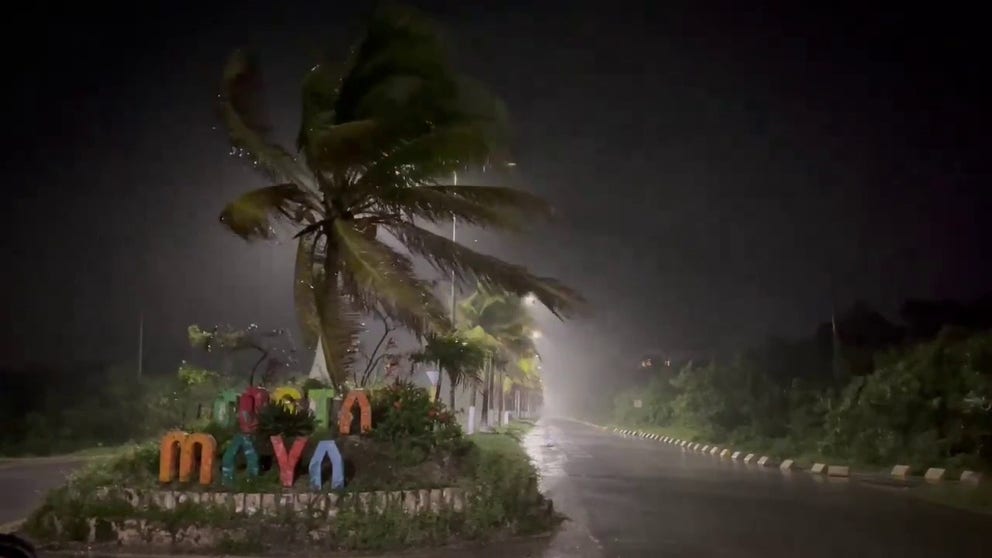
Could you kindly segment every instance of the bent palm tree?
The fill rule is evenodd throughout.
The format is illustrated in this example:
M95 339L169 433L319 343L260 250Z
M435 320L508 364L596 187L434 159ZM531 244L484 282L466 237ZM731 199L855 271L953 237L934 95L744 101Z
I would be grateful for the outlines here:
M551 214L547 204L531 194L505 187L443 185L437 177L494 160L500 151L504 116L501 104L481 88L455 74L449 67L438 37L417 15L396 9L375 12L365 35L340 75L322 63L309 71L302 84L302 120L297 139L299 158L272 141L266 119L257 102L258 69L254 60L240 51L232 55L225 70L219 102L221 115L236 154L246 156L276 184L247 193L223 209L221 223L245 239L272 238L277 221L290 225L298 240L294 292L297 311L308 347L319 341L332 383L339 386L347 376L360 315L379 312L420 336L449 331L452 327L430 284L414 274L411 256L422 257L440 271L451 273L460 281L471 281L521 295L531 292L556 315L565 315L581 298L555 280L534 275L522 267L471 250L421 226L454 218L480 227L515 228L529 218ZM406 248L407 255L385 242L387 236Z

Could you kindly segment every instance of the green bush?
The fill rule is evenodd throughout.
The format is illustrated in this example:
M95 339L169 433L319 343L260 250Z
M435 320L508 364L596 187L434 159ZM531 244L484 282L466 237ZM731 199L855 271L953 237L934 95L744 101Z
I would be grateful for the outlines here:
M920 468L939 465L987 469L992 465L992 344L992 333L965 333L949 329L934 340L897 351L875 355L874 371L833 385L803 374L801 370L788 374L789 354L780 346L764 354L746 353L728 362L713 361L704 366L685 366L674 379L659 376L642 388L622 392L614 398L614 417L618 422L632 426L651 425L685 428L694 431L699 439L720 443L731 443L781 456L815 455L880 466L906 462ZM641 399L641 408L633 408L635 399Z
M390 385L373 391L371 401L374 428L372 434L377 440L399 442L427 447L455 444L462 438L462 432L451 412L440 402L432 402L427 390L409 382L398 381Z

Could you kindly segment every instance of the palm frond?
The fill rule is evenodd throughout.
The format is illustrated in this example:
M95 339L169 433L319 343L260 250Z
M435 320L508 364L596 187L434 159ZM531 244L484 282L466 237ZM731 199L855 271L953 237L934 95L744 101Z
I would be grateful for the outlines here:
M309 349L315 347L321 334L320 320L316 297L317 279L312 256L315 242L314 235L305 235L299 239L295 261L294 286L294 302L297 318L303 337L304 346Z
M290 153L270 140L268 119L260 101L260 74L256 60L242 51L236 51L229 59L224 71L218 105L219 112L233 146L240 156L243 152L251 161L275 180L292 182L305 189L316 192L316 185L311 175Z
M247 240L272 238L275 233L273 225L275 221L282 220L301 225L315 220L321 209L309 195L292 183L286 183L260 188L246 193L226 206L220 216L221 223L235 233Z
M370 103L370 92L376 91L379 86L397 76L410 76L426 83L437 84L446 82L450 73L444 48L437 31L428 19L415 10L397 6L390 6L376 11L369 23L366 34L358 46L352 59L351 68L343 78L335 106L338 122L345 122L374 116L381 117L386 107ZM422 99L430 99L430 94L424 93Z
M470 124L453 126L437 127L415 137L398 141L384 150L384 154L369 162L366 170L355 186L364 188L407 187L434 184L437 177L446 176L472 165L482 165L496 147L490 141L482 127Z
M469 249L442 236L405 222L392 222L383 226L414 254L422 257L439 271L454 272L457 279L463 281L474 280L487 289L503 290L521 297L532 294L554 314L561 318L572 314L584 305L584 300L577 292L554 279L534 275L525 268Z
M296 142L297 150L302 151L304 147L309 141L311 129L315 122L325 121L334 122L334 106L337 99L341 82L341 74L332 70L328 64L317 64L304 77L301 87L301 123Z
M320 327L321 345L324 355L328 373L337 386L347 379L349 370L356 358L358 337L361 332L360 323L360 315L352 309L342 297L338 282L338 261L333 245L326 248L324 270L320 276L319 287L314 291Z
M434 223L450 221L453 215L463 224L512 231L520 230L526 224L521 214L502 208L494 207L456 196L448 195L430 188L420 187L403 187L379 191L375 201L377 203L371 211L373 216L383 216L390 220L402 220L406 217L416 217Z
M378 305L386 315L402 324L418 335L424 335L432 331L445 331L452 327L443 308L427 284L414 275L412 263L408 258L396 252L375 238L355 228L354 223L339 219L334 222L334 241L340 250L345 291L364 309L372 309Z
M307 143L303 147L309 164L315 171L336 172L343 172L348 169L362 166L377 150L377 146L379 128L375 120L359 120L335 125L330 119L316 119L310 126Z

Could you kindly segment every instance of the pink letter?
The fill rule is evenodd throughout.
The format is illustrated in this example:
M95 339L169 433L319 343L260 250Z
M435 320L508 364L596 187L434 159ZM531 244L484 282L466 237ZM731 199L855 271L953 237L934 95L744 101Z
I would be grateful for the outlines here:
M308 440L307 437L296 437L288 455L284 446L283 437L279 435L269 437L278 463L280 480L284 487L291 487L294 480L295 468L300 458Z

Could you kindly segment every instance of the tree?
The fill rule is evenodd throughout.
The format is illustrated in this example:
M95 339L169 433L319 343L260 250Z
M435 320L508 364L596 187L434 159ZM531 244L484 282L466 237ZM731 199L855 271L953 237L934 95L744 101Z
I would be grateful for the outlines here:
M259 70L254 58L238 51L230 58L224 73L218 106L236 155L246 158L276 183L245 194L223 209L221 223L247 240L273 238L276 224L285 223L298 240L294 289L297 312L309 348L320 342L332 383L340 386L355 355L350 350L361 316L378 312L421 337L451 330L446 312L428 283L414 274L411 256L423 258L440 272L520 295L531 293L556 315L565 315L581 301L579 295L556 280L535 275L524 268L466 248L421 225L441 223L453 217L468 225L511 230L552 212L544 201L523 191L505 187L441 184L438 179L469 168L500 163L505 141L505 111L501 103L480 86L456 74L449 65L438 35L423 18L405 9L376 9L363 37L340 74L324 63L315 65L302 82L302 118L296 144L299 158L272 141L268 121L258 102ZM384 240L391 238L408 252L399 251Z
M499 385L500 411L504 406L504 381L502 376L508 368L515 367L523 360L537 357L537 351L533 341L535 327L533 318L527 310L522 297L515 294L496 291L480 285L475 292L461 303L458 308L460 327L464 329L478 328L487 335L496 349L487 364L483 392L483 405L482 414L484 424L488 419L488 409L492 404L495 388Z
M472 339L458 332L443 335L430 334L422 350L412 355L411 360L420 363L424 362L435 363L449 377L449 406L453 411L455 404L455 389L458 385L468 382L478 383L481 379L479 373L491 352L483 342ZM440 398L440 382L438 382L435 394L435 399Z
M225 351L232 354L256 351L259 357L255 360L249 375L248 386L255 385L255 376L261 365L266 364L263 374L263 380L271 380L278 370L285 368L293 361L293 351L291 347L287 349L279 345L286 335L285 330L278 329L261 332L256 324L251 324L248 328L241 330L234 329L229 326L216 326L210 330L205 330L194 324L188 327L188 338L192 347L202 349L207 352Z

